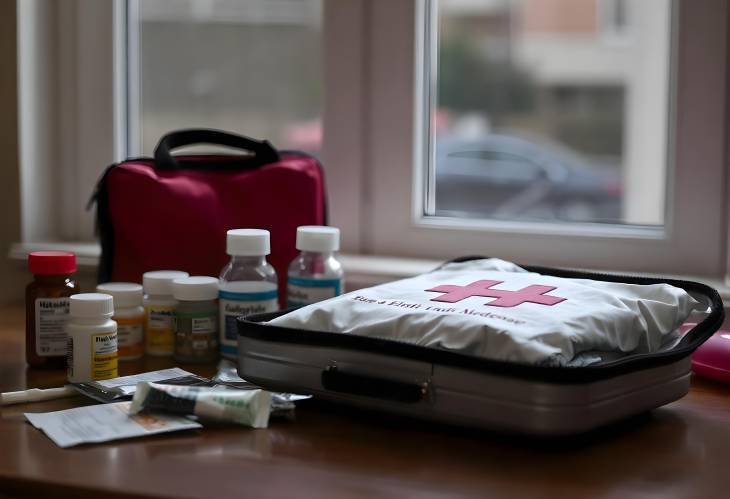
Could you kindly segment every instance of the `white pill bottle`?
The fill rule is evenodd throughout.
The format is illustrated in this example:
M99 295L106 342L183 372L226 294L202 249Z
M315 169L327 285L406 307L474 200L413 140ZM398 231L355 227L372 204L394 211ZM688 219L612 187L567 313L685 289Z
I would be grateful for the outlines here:
M72 383L80 383L114 378L118 376L117 327L117 323L111 319L114 313L113 299L111 295L98 293L84 293L73 295L69 298L70 306L70 318L66 325L66 332L68 339L67 359L68 371L68 380Z

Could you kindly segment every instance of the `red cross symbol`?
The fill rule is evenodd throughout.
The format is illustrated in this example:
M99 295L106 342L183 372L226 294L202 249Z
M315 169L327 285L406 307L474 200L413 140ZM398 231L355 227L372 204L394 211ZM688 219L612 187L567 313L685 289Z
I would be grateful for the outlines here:
M503 307L513 307L526 302L553 306L567 299L565 298L545 295L556 287L537 285L531 285L516 291L490 289L496 285L500 284L504 281L478 280L466 286L450 285L441 285L424 291L444 293L443 295L431 299L431 301L454 303L473 296L497 298L484 305Z

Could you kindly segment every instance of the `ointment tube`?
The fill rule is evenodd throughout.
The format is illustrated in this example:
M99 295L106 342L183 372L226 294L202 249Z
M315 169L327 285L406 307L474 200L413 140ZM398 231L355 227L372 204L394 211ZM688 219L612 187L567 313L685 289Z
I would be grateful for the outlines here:
M147 382L139 382L130 409L130 414L135 414L143 410L165 412L189 415L196 415L204 421L231 422L256 428L264 428L268 426L271 404L271 396L270 392L258 389L252 390L244 390L216 387L198 387L169 385Z

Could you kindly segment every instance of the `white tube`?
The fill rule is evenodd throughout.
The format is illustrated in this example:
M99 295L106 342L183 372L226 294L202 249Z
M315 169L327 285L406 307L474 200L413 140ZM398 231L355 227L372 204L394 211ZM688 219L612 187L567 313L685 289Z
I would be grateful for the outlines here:
M46 389L40 389L36 388L19 391L7 392L0 394L0 406L49 400L77 395L78 393L72 386L68 386Z

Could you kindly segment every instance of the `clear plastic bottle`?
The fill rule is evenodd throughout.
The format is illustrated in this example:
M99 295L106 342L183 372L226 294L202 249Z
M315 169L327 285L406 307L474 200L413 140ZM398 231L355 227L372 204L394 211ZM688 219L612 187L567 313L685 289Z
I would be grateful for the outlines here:
M220 347L222 356L233 359L237 357L238 336L236 321L236 317L259 313L270 312L278 310L277 274L274 269L266 260L266 255L270 254L270 231L254 229L235 229L227 231L227 253L231 256L231 260L220 273L220 292L219 296L220 318Z
M292 307L306 305L341 295L343 287L343 269L335 254L339 248L340 232L338 228L322 226L301 226L297 230L296 248L300 250L300 254L292 261L288 269L287 306Z

